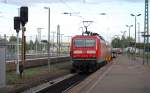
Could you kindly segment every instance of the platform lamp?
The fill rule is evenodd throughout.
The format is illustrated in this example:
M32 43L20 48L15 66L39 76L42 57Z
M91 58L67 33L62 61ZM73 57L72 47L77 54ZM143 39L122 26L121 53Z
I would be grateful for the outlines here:
M141 16L141 14L131 14L131 16L135 17L135 60L136 58L136 26L137 22L136 21L138 16Z
M47 46L48 59L48 67L50 72L50 8L49 7L45 7L43 8L48 10L48 41L47 45L48 47Z

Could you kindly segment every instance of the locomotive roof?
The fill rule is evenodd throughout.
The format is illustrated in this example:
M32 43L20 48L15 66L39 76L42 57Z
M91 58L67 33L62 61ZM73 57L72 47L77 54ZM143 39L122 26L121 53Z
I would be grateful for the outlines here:
M105 42L106 42L104 38L102 36L98 35L77 35L73 37L84 37L82 36L90 37L95 36L93 37L98 37Z
M104 40L105 42L105 39L101 36L99 34L100 39Z

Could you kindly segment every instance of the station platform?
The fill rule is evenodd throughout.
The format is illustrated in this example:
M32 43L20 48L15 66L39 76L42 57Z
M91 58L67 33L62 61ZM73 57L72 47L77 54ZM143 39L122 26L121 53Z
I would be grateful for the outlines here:
M150 68L147 64L143 65L142 63L142 59L140 58L136 58L136 60L134 60L129 57L125 55L121 55L114 59L112 63L107 64L106 66L94 73L90 76L87 78L82 82L67 92L70 93L150 93Z

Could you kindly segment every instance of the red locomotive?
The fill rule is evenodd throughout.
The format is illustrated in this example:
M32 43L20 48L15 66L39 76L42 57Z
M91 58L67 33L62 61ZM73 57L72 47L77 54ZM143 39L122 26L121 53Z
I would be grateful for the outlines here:
M100 68L100 64L104 64L111 60L111 49L110 47L105 41L102 37L97 34L94 34L90 35L77 35L72 38L70 51L70 55L72 59L72 67L73 65L72 71L80 70L81 71L87 72L91 72L95 71L99 66Z

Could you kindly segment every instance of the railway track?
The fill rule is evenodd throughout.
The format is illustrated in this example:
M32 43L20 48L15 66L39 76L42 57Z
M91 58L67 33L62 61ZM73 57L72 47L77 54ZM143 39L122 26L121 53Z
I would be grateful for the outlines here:
M61 81L57 82L56 83L51 81L50 83L49 81L49 85L51 85L45 88L34 92L35 93L64 93L68 91L68 90L82 81L87 77L88 77L88 74L75 74L71 76L63 79Z
M82 73L76 74L75 74L70 77L66 78L61 81L56 83L52 82L49 82L51 85L38 91L34 92L35 93L66 93L71 89L82 81L86 79L88 77L94 74L96 72L89 74ZM100 69L103 74L107 68L109 68L110 64L111 66L111 63L106 65L102 65Z
M21 93L66 93L75 86L86 79L87 78L94 74L95 74L95 72L90 74L80 73L82 72L78 73L80 72L73 74L67 74L67 75L55 78L54 79L49 81L45 83L29 89ZM106 65L102 65L100 69L100 70L102 73L106 71L105 70L112 64L110 63ZM96 72L97 74L97 71Z
M43 59L47 59L49 57L47 56L30 56L28 57L27 55L26 60L26 61L35 60ZM8 60L6 58L6 63L12 63L16 61L18 59L14 59ZM64 56L50 56L50 58L54 58L63 57L68 57L68 55ZM19 61L21 61L20 59ZM20 58L21 60L21 57Z
M43 58L45 58L49 56L46 54L26 54L26 58L27 60L30 59ZM69 56L69 54L62 54L56 55L58 54L50 54L50 57L54 57L63 56ZM14 57L10 58L6 57L6 61L11 62L13 60L18 60L16 58L18 57ZM21 55L19 55L19 59L21 59Z

